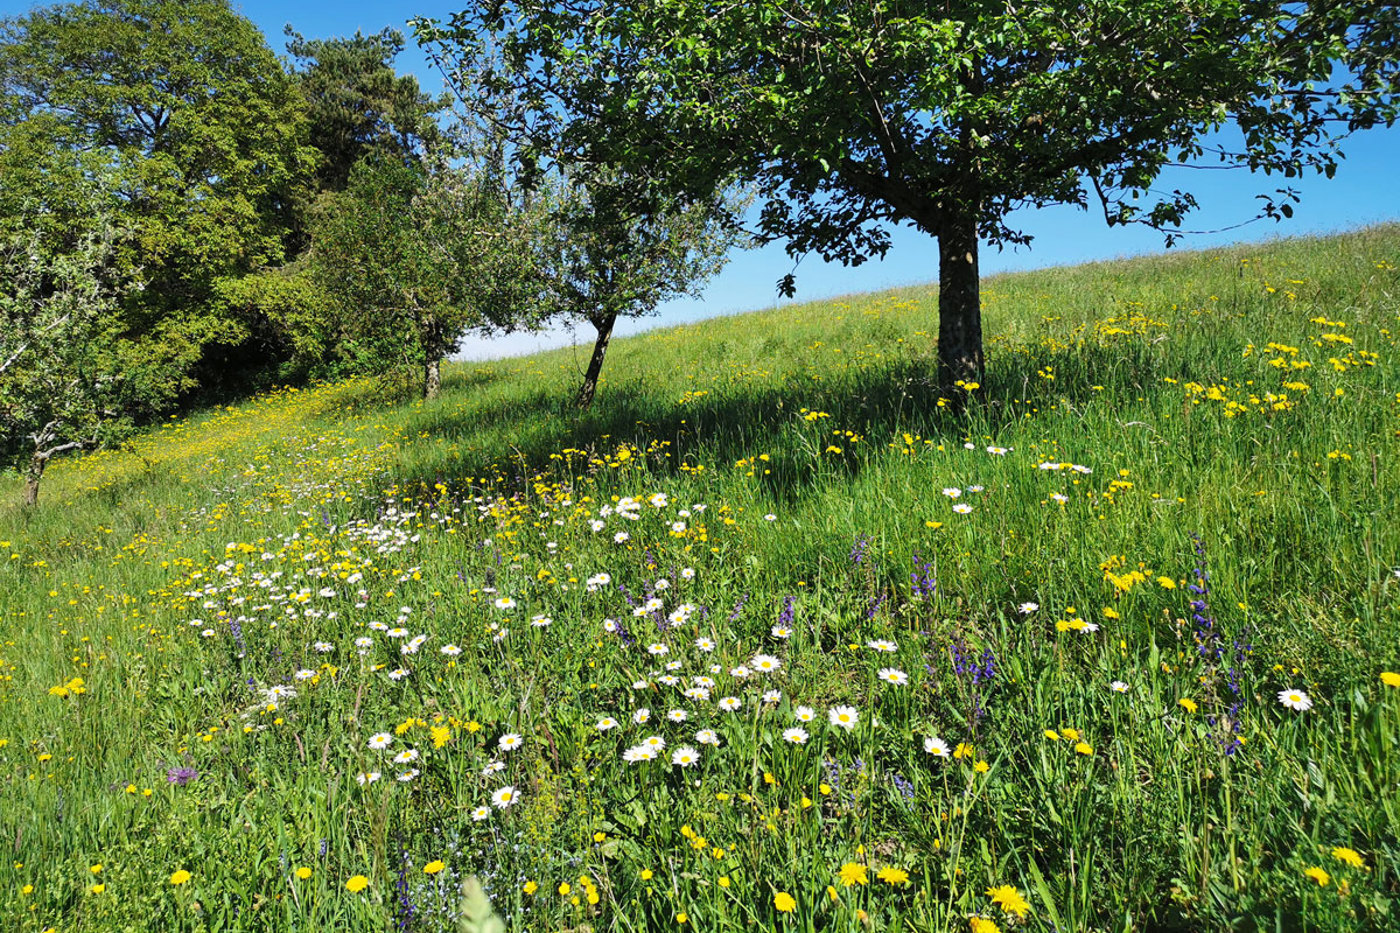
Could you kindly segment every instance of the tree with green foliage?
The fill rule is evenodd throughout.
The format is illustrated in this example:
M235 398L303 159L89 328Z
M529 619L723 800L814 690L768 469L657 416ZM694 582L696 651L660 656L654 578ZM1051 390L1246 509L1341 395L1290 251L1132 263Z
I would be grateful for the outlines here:
M24 502L31 507L37 503L41 478L51 458L68 451L95 448L123 438L136 417L167 401L175 380L142 378L152 374L151 366L136 365L141 349L123 338L117 307L127 293L141 286L121 257L122 240L129 234L116 226L106 205L94 200L87 230L72 245L55 243L44 235L41 205L31 204L30 223L0 224L0 395L0 443L8 458L22 469L26 480Z
M430 399L439 395L441 360L456 349L467 330L504 331L531 324L544 308L544 291L532 246L537 224L531 215L511 208L490 174L454 164L449 154L433 154L420 164L380 155L366 158L352 168L346 189L319 201L312 224L311 274L335 304L341 356L372 372L413 370L421 374L423 397Z
M1196 200L1188 191L1156 192L1151 187L1165 167L1209 157L1229 166L1292 178L1308 171L1333 173L1346 134L1395 119L1400 17L1390 4L1237 0L1109 0L1013 3L798 2L719 5L683 0L615 4L601 0L480 0L442 23L418 22L419 41L470 56L489 44L506 65L485 77L484 87L524 100L538 116L524 158L548 156L584 165L615 165L663 182L679 195L702 199L735 176L758 183L763 195L760 232L798 256L811 252L854 265L888 250L890 223L910 223L939 241L939 385L955 396L979 384L984 371L978 264L979 243L1026 244L1030 238L1007 222L1016 207L1100 204L1109 225L1143 223L1176 236ZM1287 187L1262 194L1261 216L1288 217L1297 194ZM779 287L792 293L791 273Z
M306 144L305 102L258 30L224 0L89 0L41 8L0 23L0 175L8 194L0 198L0 210L30 199L65 200L53 186L73 186L75 178L34 168L54 163L54 152L101 154L110 164L117 197L117 222L133 235L119 247L128 265L141 267L145 289L125 295L120 307L124 335L146 339L152 351L211 384L264 362L245 321L224 315L210 299L218 282L282 262L295 217L305 206L317 152ZM69 243L82 238L87 217L45 216L44 224L70 223Z
M376 34L308 40L287 26L287 50L299 65L294 76L306 101L310 143L323 155L317 174L318 190L343 191L353 165L372 152L395 153L404 157L419 155L441 137L435 117L446 104L422 92L415 77L396 73L392 64L405 45L401 32L387 27Z
M552 219L538 245L550 292L549 306L554 316L588 322L595 330L594 347L576 399L579 408L591 406L612 334L619 317L638 317L654 313L659 303L686 294L698 296L701 286L724 266L732 249L749 238L728 221L725 209L704 203L684 203L676 199L652 203L641 211L629 195L632 178L588 175L575 179L565 173L556 188Z

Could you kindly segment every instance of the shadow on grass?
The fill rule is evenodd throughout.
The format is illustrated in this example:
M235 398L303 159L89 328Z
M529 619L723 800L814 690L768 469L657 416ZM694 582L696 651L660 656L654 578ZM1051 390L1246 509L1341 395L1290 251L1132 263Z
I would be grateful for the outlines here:
M1022 418L1030 405L1062 404L1069 410L1108 398L1131 402L1160 380L1161 354L1145 341L1107 346L1020 348L1002 354L988 370L988 383L974 403L960 412L939 397L933 359L906 359L863 371L860 379L843 384L815 383L796 373L733 393L717 392L680 404L662 379L653 384L640 379L604 388L590 410L577 410L571 392L542 389L502 397L490 390L473 399L454 391L453 404L413 413L404 429L410 436L425 435L451 444L452 457L417 449L401 462L398 478L406 488L472 485L474 477L504 474L517 485L546 470L566 448L605 457L623 443L648 451L653 471L671 475L700 463L710 470L767 452L765 486L778 502L791 501L835 469L854 479L864 468L865 459L851 452L910 432L939 443L960 443L969 435L996 435ZM1047 365L1055 367L1057 378L1050 383L1037 375ZM471 390L496 388L489 379L469 385ZM826 415L807 420L812 411Z

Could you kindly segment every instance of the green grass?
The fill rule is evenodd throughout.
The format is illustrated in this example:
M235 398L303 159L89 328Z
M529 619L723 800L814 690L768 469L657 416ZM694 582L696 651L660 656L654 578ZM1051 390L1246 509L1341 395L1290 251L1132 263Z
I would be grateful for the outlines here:
M409 403L364 381L284 391L167 424L120 450L54 464L34 511L0 507L0 927L25 931L457 929L462 882L475 875L511 930L966 930L983 925L1032 930L1392 930L1400 919L1400 693L1379 676L1400 669L1400 369L1400 226L999 277L983 283L989 368L983 399L956 413L932 389L936 293L920 287L657 331L615 343L592 411L570 405L586 361L579 350L449 368L441 400ZM625 763L622 752L652 735L667 743L657 760ZM779 660L776 672L732 675L760 653ZM670 754L688 744L699 751L694 767L672 766ZM1305 691L1311 710L1285 708L1283 689ZM838 705L857 710L850 731L827 719ZM18 502L19 480L0 480L0 501ZM635 521L615 513L621 497L639 500ZM507 808L490 802L506 786L519 795ZM680 693L711 677L708 699Z

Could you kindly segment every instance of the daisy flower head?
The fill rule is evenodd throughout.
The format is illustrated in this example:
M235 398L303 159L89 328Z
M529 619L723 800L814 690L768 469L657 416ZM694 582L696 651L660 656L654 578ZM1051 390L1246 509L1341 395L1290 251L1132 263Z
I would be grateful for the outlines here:
M506 766L505 762L498 760L492 760L483 767L481 773L482 777L488 777L501 771L505 770Z
M680 570L680 575L683 579L688 580L694 579L696 575L694 568L687 567Z
M663 751L666 747L666 743L663 737L653 735L644 739L641 744L658 752Z
M654 656L665 656L669 651L669 647L663 643L653 643L648 645L647 651Z
M376 771L362 772L356 776L356 781L363 787L378 781L381 777L381 773Z
M695 748L688 746L684 746L674 751L672 755L672 764L681 767L690 767L697 763L699 759L699 753Z
M897 650L897 643L891 640L879 639L867 642L867 647L879 653L891 653Z
M1024 602L1018 606L1018 611L1024 615L1028 615L1037 611L1040 607L1038 603L1032 602Z
M508 808L518 800L519 794L514 786L507 786L497 790L492 794L491 799L492 805L498 809L504 809Z
M709 699L710 695L709 688L702 686L697 686L686 689L683 694L688 699L695 701L705 701Z
M410 770L402 773L397 776L397 781L404 783L412 782L421 772L417 769L410 769Z
M511 751L520 747L523 743L523 738L520 734L512 733L508 733L501 736L498 741L498 747L504 751Z
M622 544L630 540L630 534L624 531L620 531L615 534L613 539L616 544Z
M813 709L807 706L799 706L794 709L793 714L796 719L800 722L810 722L815 721L816 715Z
M968 514L973 511L973 507L966 503L958 503L953 506L953 512L960 514Z
M382 750L388 747L393 742L393 736L388 733L377 733L369 739L368 744L371 749Z
M781 700L782 695L780 690L773 689L764 692L762 696L762 701L766 703L777 703Z
M644 745L631 746L623 752L622 756L624 761L630 763L634 763L652 760L655 756L655 752L650 748Z
M632 720L634 724L644 724L648 722L650 718L650 710L647 708L639 708L633 712Z
M1313 702L1306 692L1295 689L1286 689L1278 693L1278 700L1283 706L1296 711L1305 711L1313 707Z
M947 497L956 499L962 495L962 490L955 487L947 487L942 489L942 494Z
M935 736L929 736L924 739L923 745L925 752L936 757L945 758L950 757L951 752L949 747L946 742L939 737Z
M495 607L500 610L507 611L515 608L517 605L516 601L509 597L499 597L494 602Z
M471 817L473 821L483 821L489 818L491 814L491 808L485 805L481 805L474 808L471 812Z
M684 710L674 709L667 712L667 719L672 722L678 723L685 722L688 718L688 713Z
M794 744L804 744L809 737L807 731L799 727L793 727L783 731L782 738L787 741Z
M1114 680L1108 685L1113 692L1121 694L1127 693L1129 689L1129 685L1121 680Z
M717 732L712 729L700 729L695 736L695 741L703 745L708 745L718 747L720 742Z
M730 670L730 675L735 678L741 680L751 676L751 672L748 667L741 665Z
M908 675L904 672L896 668L888 667L879 670L877 674L878 678L892 685L899 686L907 684L909 680Z
M619 723L611 717L602 717L597 723L595 728L599 731L607 731L617 727Z
M547 628L552 624L552 620L550 617L543 615L537 615L532 618L531 625L538 628Z
M843 728L849 731L854 729L859 720L859 713L853 706L835 706L829 710L828 717L831 725Z
M701 637L695 640L694 645L697 650L707 653L714 651L716 646L712 639Z
M790 638L793 633L793 629L787 626L779 625L774 625L770 631L773 637L785 640Z
M727 712L731 712L739 710L742 706L742 702L738 697L730 696L726 696L719 701L718 705L720 709Z
M388 675L391 680L398 681L402 680L408 677L410 672L407 669L399 668L392 671L390 671Z
M777 517L774 513L769 513L764 515L764 521L771 522L776 521Z
M462 649L454 644L448 644L439 649L441 654L448 657L455 657L461 654Z
M414 749L406 749L394 756L393 761L399 764L407 764L417 760L419 757L419 752Z

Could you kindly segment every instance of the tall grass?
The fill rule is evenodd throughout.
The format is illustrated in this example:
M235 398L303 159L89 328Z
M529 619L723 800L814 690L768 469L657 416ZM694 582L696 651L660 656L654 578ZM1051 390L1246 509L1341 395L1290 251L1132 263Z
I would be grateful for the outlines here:
M921 287L661 330L615 343L593 410L570 405L585 360L572 350L449 369L442 399L407 403L361 381L284 391L161 426L128 447L52 466L37 511L0 510L0 841L0 924L18 930L448 929L490 921L461 883L475 876L510 929L1047 930L1392 929L1398 921L1400 692L1380 676L1400 669L1400 443L1400 227L997 277L983 284L990 360L983 399L957 413L931 388L936 293ZM623 760L650 735L667 743L654 761ZM852 729L831 720L837 707L854 710Z

